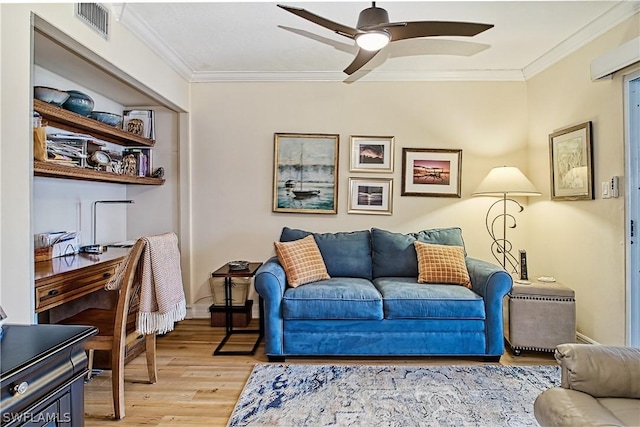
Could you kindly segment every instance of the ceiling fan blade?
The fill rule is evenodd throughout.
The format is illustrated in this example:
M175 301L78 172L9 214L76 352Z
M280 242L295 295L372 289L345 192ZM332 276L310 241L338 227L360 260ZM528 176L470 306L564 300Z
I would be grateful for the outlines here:
M392 41L402 40L414 38L441 36L464 36L469 37L474 36L493 27L495 25L489 24L462 22L434 21L418 21L414 22L408 22L403 26L389 26L386 30L391 36Z
M319 16L304 9L278 4L277 6L287 11L303 18L314 23L331 30L339 34L353 39L360 31L356 29L327 19Z
M350 75L357 71L363 66L369 62L380 50L374 51L368 51L360 48L355 58L352 62L348 67L344 69L344 73Z

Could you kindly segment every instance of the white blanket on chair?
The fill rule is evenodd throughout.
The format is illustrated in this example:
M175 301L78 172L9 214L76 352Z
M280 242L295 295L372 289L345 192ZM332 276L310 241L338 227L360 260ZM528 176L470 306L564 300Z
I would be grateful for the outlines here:
M183 287L180 263L180 254L175 233L168 233L160 235L147 237L142 237L146 244L142 256L142 271L140 301L140 308L137 318L137 331L142 334L158 333L162 334L174 329L174 323L184 319L186 315L186 302Z

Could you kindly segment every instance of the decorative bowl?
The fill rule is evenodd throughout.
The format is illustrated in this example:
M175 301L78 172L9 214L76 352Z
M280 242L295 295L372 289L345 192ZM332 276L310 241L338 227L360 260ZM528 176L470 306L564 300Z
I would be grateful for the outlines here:
M248 269L249 265L249 261L232 261L228 263L228 266L230 270L244 270Z
M69 93L57 89L43 86L34 86L34 97L40 100L57 106L61 106L69 97Z
M89 115L89 117L96 120L109 125L117 127L120 127L122 120L122 116L113 113L97 111L92 111Z
M88 116L92 111L94 106L94 102L92 98L88 95L76 90L68 90L69 98L64 102L62 106L63 108L83 116Z

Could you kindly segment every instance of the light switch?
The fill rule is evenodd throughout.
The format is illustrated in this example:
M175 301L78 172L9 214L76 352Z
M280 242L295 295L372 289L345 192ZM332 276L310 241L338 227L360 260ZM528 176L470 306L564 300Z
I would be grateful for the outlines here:
M602 188L602 197L603 199L607 198L611 198L611 191L610 193L611 183L609 182L602 182L601 186Z

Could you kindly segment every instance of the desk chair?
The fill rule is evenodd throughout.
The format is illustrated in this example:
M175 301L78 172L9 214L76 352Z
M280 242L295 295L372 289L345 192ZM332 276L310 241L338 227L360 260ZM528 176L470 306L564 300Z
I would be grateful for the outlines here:
M125 346L139 339L144 339L149 382L154 384L157 380L156 351L156 334L147 334L142 336L135 331L136 315L139 309L141 258L145 244L144 240L139 239L132 248L127 258L119 267L115 277L120 278L118 289L119 294L115 309L106 309L90 308L59 322L63 324L88 325L96 326L99 330L99 334L86 341L85 348L89 354L89 375L91 375L94 349L111 351L112 387L115 419L122 419L125 415L124 392L124 374Z

